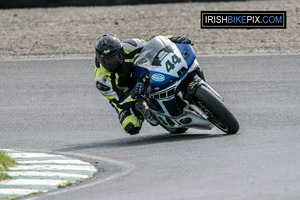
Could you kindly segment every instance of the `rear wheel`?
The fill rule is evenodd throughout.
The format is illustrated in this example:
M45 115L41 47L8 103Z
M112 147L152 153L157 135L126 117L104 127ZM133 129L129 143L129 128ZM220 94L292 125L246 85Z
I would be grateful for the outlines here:
M228 134L236 134L239 129L239 124L235 117L234 116L217 97L213 94L204 86L199 86L201 87L198 87L194 95L194 99L196 103L208 116L208 120L217 127L224 132Z

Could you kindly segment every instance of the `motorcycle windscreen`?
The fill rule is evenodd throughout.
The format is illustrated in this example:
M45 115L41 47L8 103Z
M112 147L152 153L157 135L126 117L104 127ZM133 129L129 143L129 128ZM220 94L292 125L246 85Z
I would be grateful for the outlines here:
M147 43L136 60L135 65L144 67L148 68L152 66L160 66L160 62L169 54L167 53L173 53L172 42L167 38L163 36L156 36Z

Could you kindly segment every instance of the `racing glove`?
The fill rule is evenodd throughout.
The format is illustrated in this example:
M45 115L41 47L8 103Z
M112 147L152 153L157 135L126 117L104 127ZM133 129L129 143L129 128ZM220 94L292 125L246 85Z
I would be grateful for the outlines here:
M136 98L140 97L141 93L142 95L144 91L144 84L141 82L137 82L135 86L132 90L131 93L131 97L135 99L138 99Z
M178 36L174 36L170 38L169 38L173 43L184 44L191 44L191 40L189 38L185 37Z

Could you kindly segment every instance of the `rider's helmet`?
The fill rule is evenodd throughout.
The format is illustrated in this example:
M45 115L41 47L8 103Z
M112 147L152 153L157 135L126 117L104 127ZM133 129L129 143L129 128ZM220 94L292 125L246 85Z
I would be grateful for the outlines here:
M106 34L101 37L98 40L95 47L96 51L96 56L102 66L110 72L117 72L120 66L123 64L124 60L124 52L122 46L122 44L118 38L113 34Z

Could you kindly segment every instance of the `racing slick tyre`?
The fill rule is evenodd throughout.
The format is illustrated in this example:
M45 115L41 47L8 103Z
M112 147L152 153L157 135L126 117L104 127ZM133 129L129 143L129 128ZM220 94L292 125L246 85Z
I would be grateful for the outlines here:
M224 132L228 134L235 134L238 132L239 128L239 124L237 120L234 116L217 97L208 89L204 86L203 85L199 86L194 94L194 100L199 107L207 114L208 118L208 120L218 128Z

